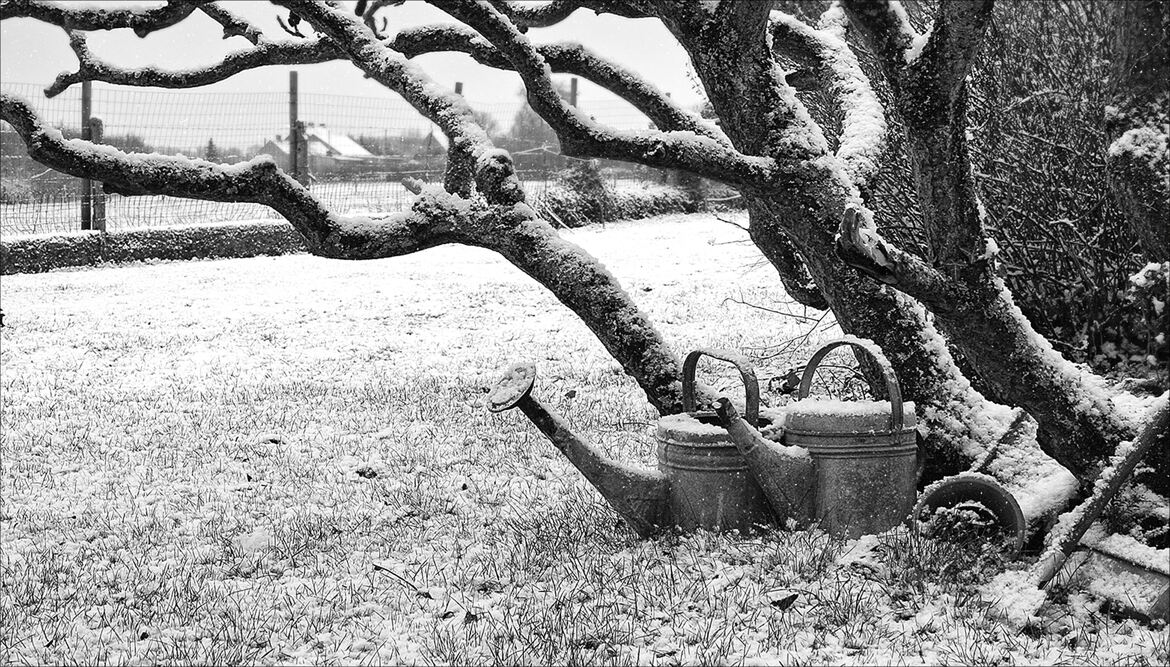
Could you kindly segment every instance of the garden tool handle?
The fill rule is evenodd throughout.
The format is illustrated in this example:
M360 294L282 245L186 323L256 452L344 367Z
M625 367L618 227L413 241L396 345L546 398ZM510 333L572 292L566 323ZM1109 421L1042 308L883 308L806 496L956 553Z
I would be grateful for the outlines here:
M797 398L802 400L808 396L816 368L829 352L840 346L849 345L866 353L882 370L891 404L891 416L889 424L892 433L899 433L904 425L903 402L899 383L888 361L878 347L870 342L853 339L841 339L827 343L814 353L805 368L799 388Z
M755 373L747 359L741 355L730 351L706 349L696 349L688 354L684 362L683 371L683 409L687 412L695 412L695 375L699 357L706 356L733 364L739 371L745 387L746 396L744 418L752 427L758 427L759 403L759 386Z

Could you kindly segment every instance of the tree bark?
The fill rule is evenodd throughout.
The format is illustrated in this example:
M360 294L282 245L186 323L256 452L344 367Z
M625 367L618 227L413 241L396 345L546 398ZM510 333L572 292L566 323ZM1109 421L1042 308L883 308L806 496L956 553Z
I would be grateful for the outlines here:
M881 58L882 69L894 92L896 110L905 123L912 166L929 254L922 260L884 244L877 246L850 245L844 233L841 251L855 266L901 289L929 306L946 338L959 349L993 393L993 399L1026 409L1039 423L1043 449L1090 485L1105 458L1132 429L1123 421L1104 390L1064 358L1034 330L990 267L994 253L989 253L966 140L966 74L991 14L991 0L943 3L939 8L931 31L925 36L911 36L911 41L919 40L916 53L906 42L891 39L891 34L904 35L908 24L896 29L888 24L899 17L874 8L884 4L846 0L845 7Z
M755 52L744 46L746 38L709 30L694 36L680 30L676 34L687 49L729 137L739 150L757 155L801 155L806 158L804 170L783 189L771 195L744 192L752 215L750 230L753 241L783 275L791 275L784 248L794 245L844 332L874 340L893 364L907 399L915 401L928 428L924 443L928 464L927 477L936 477L964 470L1009 426L1011 416L1009 408L993 404L977 393L961 374L923 308L895 290L879 285L844 263L835 253L834 238L840 217L848 203L858 201L855 187L844 179L845 170L828 152L828 145L811 119L790 110L801 108L780 77L781 73L766 50ZM764 119L785 129L779 132Z

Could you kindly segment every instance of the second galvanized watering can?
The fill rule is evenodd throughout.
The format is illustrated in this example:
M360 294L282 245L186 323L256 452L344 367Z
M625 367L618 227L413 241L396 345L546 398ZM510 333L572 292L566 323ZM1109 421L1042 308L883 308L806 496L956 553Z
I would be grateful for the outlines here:
M815 474L814 516L825 530L850 537L881 532L900 524L910 515L916 500L917 439L914 403L903 401L898 380L881 350L871 342L855 338L847 338L827 343L816 352L805 367L796 402L788 406L783 438L786 445L807 449L814 462ZM808 398L816 369L830 351L846 345L863 352L881 369L889 401L842 401Z

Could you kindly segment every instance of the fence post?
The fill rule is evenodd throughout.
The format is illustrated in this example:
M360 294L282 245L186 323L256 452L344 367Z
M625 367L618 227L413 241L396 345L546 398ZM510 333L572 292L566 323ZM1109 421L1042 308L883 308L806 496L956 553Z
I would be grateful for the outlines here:
M91 215L91 228L102 232L106 232L106 196L104 190L104 183L90 183L90 192L92 204ZM91 117L89 127L91 138L94 143L102 143L104 135L104 123L99 117Z
M309 153L309 142L305 122L297 120L294 132L297 138L297 164L298 172L296 175L297 180L304 185L309 185L311 174L311 165Z
M578 101L578 78L573 76L570 80L570 93L569 102L572 107L577 107Z
M82 81L81 118L81 136L83 140L91 140L92 136L91 131L92 81ZM92 183L90 179L84 178L80 181L81 195L81 230L92 230L92 213L91 208L92 198Z
M300 161L300 137L298 113L298 84L297 71L289 71L289 171L295 180L301 181L299 159Z

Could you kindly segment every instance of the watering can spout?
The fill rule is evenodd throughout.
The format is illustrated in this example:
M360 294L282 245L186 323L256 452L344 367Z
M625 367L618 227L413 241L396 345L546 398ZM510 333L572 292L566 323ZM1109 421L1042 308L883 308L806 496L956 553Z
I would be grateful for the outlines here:
M575 435L563 418L531 396L535 375L535 365L528 363L510 365L488 396L488 410L497 413L517 406L536 426L570 461L601 494L620 516L642 537L647 537L670 525L670 491L668 479L657 470L640 468L610 460L594 446Z
M749 469L762 489L778 518L782 521L790 520L797 526L805 526L811 521L813 513L814 489L814 464L808 450L800 447L786 446L763 437L759 431L742 418L727 398L719 398L716 409L723 426L741 454L747 462Z

